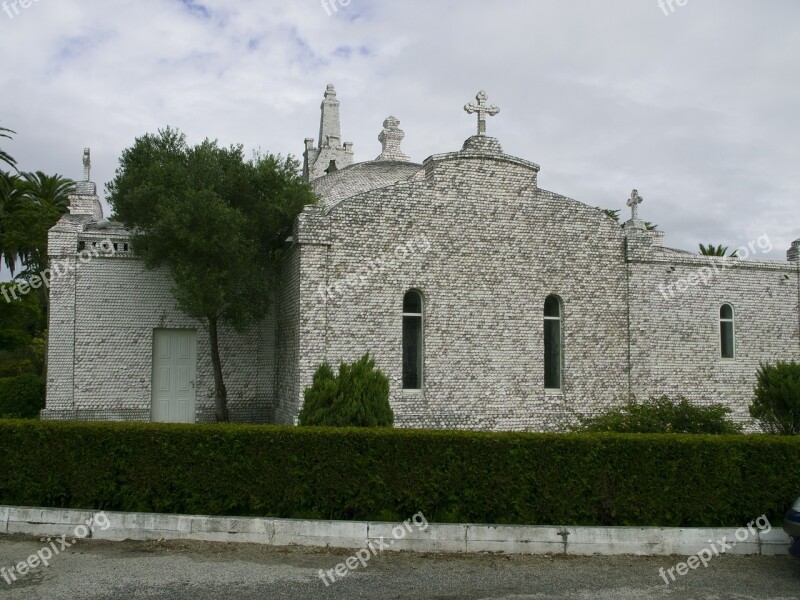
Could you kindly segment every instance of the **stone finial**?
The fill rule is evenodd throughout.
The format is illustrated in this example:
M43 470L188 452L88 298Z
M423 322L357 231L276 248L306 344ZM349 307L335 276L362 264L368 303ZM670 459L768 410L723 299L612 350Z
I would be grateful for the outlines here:
M469 114L477 113L478 117L478 135L482 136L486 135L486 116L496 116L501 110L496 106L487 104L488 97L485 91L481 90L476 96L477 103L469 103L464 106L464 110Z
M401 151L400 145L405 135L403 131L399 128L400 121L393 116L389 116L383 123L383 129L378 138L382 145L382 152L375 160L380 161L393 160L398 161L410 161L409 157Z
M83 179L75 183L75 194L82 196L96 196L96 187L95 183L91 182L91 159L90 148L85 148L83 154Z
M84 174L83 181L87 182L91 181L90 175L91 165L90 148L85 148L83 156Z

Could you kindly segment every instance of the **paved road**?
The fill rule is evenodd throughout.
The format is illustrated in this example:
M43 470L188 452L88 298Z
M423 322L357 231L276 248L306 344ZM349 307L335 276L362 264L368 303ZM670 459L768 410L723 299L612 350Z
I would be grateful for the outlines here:
M319 570L328 571L345 561L353 552L191 542L109 542L81 540L51 559L49 567L40 566L10 585L0 576L0 600L128 600L143 599L200 600L217 599L258 600L277 598L328 599L382 598L397 599L616 600L638 599L769 600L800 600L800 561L784 557L748 557L726 556L714 558L707 568L692 571L667 587L659 575L659 567L669 568L683 557L532 557L488 555L466 556L382 552L327 586L319 576ZM45 547L46 540L17 536L0 536L0 567L10 567Z

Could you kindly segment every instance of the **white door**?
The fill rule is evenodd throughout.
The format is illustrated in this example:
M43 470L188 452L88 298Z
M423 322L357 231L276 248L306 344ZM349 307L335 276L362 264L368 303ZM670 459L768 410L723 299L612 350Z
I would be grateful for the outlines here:
M152 403L152 422L163 422L195 423L195 388L197 335L195 330L157 329L154 333Z

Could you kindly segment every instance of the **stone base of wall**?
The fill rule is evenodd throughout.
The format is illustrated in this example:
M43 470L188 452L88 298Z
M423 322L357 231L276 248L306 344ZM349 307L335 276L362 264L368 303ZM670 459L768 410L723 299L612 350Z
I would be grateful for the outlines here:
M147 409L133 409L45 409L40 412L40 419L45 420L64 420L110 422L151 422L151 411ZM264 409L229 407L229 414L231 422L242 423L265 424L270 423L268 412ZM198 409L196 415L196 423L216 423L215 413L213 409Z
M43 409L40 414L41 420L65 420L88 421L117 421L150 422L150 410L142 409L90 409L68 409L64 410L50 409Z

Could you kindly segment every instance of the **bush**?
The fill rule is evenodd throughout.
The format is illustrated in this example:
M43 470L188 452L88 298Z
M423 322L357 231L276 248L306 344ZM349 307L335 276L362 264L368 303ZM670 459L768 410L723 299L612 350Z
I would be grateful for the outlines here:
M40 412L45 406L45 385L44 378L28 373L14 377L0 378L0 418L18 418L25 419L38 418Z
M346 428L25 421L0 421L0 451L5 467L0 478L0 505L65 507L82 509L321 519L402 520L421 510L431 522L463 522L568 525L739 526L764 513L775 524L800 487L800 469L786 467L800 464L800 437L746 436L491 433L487 432L421 431L386 428Z
M299 422L301 426L366 427L391 427L393 423L393 412L389 403L389 382L387 377L375 367L375 362L367 354L351 365L342 362L336 376L328 364L322 364L314 375L312 385L304 391L304 405L299 416Z
M727 420L726 415L731 412L729 408L720 405L704 406L694 406L685 398L679 396L675 403L666 396L659 398L652 398L640 404L634 402L596 417L581 420L577 430L593 432L640 433L726 434L741 433L742 427Z
M755 398L749 409L751 416L759 421L766 432L787 435L800 435L800 364L793 362L785 362L781 361L773 365L765 364L761 365L757 374L757 383L755 389Z

